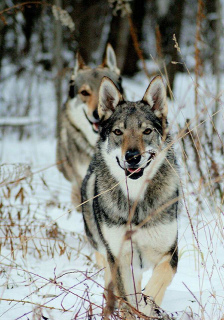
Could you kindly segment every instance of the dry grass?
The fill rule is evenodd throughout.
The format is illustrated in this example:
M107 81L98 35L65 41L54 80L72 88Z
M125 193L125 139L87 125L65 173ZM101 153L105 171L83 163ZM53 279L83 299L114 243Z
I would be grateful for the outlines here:
M112 294L106 304L102 291L111 288L103 288L101 284L102 270L96 270L92 257L86 254L86 241L83 235L68 231L60 227L60 219L70 217L72 208L67 205L63 205L56 199L39 199L39 190L51 192L51 187L43 176L41 171L34 174L29 167L19 164L0 166L0 191L1 195L0 206L0 253L8 252L0 257L1 267L0 275L3 280L1 287L2 293L0 299L11 303L8 310L12 309L18 305L32 305L32 309L17 316L16 320L28 317L35 319L44 319L43 314L50 315L53 310L71 315L71 319L90 319L103 316L113 319L125 319L122 311L116 308L116 304L121 305L127 303ZM223 118L221 106L223 102L219 95L213 95L201 85L200 79L202 64L199 47L200 35L200 26L202 18L202 4L199 0L197 30L195 48L195 72L193 76L186 67L188 73L195 91L195 117L190 119L185 118L185 124L181 126L176 122L171 123L171 128L178 128L178 132L174 138L173 142L182 160L182 173L174 172L180 179L183 193L178 200L182 200L183 206L183 214L188 220L185 231L179 235L179 241L183 240L189 227L192 239L186 241L186 247L181 248L179 256L180 260L185 258L187 254L193 255L200 291L199 297L195 296L189 285L182 279L185 286L198 306L198 315L194 314L190 315L192 319L221 319L223 315L224 302L223 297L221 304L216 293L213 276L214 270L217 274L219 283L224 283L222 265L220 265L220 248L224 243L223 208L224 197L223 134L218 127L214 119L218 115ZM55 270L51 278L45 277L26 268L22 262L32 256L39 262L62 256L69 265L81 257L84 265L83 270L73 269L59 273ZM6 290L17 286L18 272L24 285L30 287L30 293L21 299L5 298L4 294ZM129 14L129 21L135 48L144 66L145 72L149 77L132 21ZM55 288L55 295L44 293L45 302L39 303L33 300L33 296L51 287ZM169 315L159 307L160 314L149 319L166 319L181 318L181 311ZM210 283L210 297L206 303L203 299L203 288L206 276ZM141 314L130 305L129 312L137 318L150 318ZM47 213L53 208L61 210L61 215L55 219ZM73 300L72 306L67 309L65 301L70 295ZM131 241L132 229L130 233L127 225L127 233L124 241ZM213 303L212 315L206 312L208 303ZM96 287L101 289L99 299L95 303ZM182 59L181 63L185 65L178 43L174 43ZM135 211L136 202L133 208L129 208L130 220ZM72 280L74 285L68 285L65 280L68 275ZM60 309L51 305L59 298ZM220 109L215 109L217 98L220 103ZM158 54L160 51L160 39L158 34ZM117 184L104 192L110 192ZM8 313L2 313L0 317L4 318ZM204 244L201 240L201 234L205 240ZM80 284L84 284L84 288L79 289ZM6 13L8 9L0 12L0 14ZM164 209L162 206L155 214ZM40 1L33 2L41 6ZM17 6L24 5L31 2L26 2ZM181 105L178 112L182 113ZM149 303L153 303L148 297ZM86 272L87 267L91 270ZM14 6L11 10L18 7Z
M1 198L0 211L1 223L0 227L1 237L1 248L7 248L9 255L1 257L3 285L4 289L1 297L2 301L12 301L12 307L19 304L32 305L32 310L22 314L18 319L32 314L34 319L41 319L42 315L52 311L62 311L71 315L71 319L86 319L104 314L112 319L123 319L124 315L121 310L116 309L115 302L121 305L125 303L122 299L112 295L106 305L104 295L101 294L101 303L96 303L89 282L105 290L95 277L103 273L103 270L89 272L78 270L70 270L68 275L80 274L82 278L79 283L86 283L86 289L79 294L73 290L77 283L73 286L63 286L63 280L68 274L67 270L60 274L53 274L51 280L24 268L17 260L21 257L25 259L32 255L38 260L63 256L70 263L81 256L91 268L95 268L91 257L82 252L86 244L84 236L60 228L60 218L67 217L72 213L68 205L63 205L56 199L38 199L38 189L51 191L51 187L45 179L41 170L34 175L29 167L20 165L10 166L1 166ZM192 251L195 261L195 269L200 276L201 297L196 297L188 285L184 282L186 287L199 307L199 316L192 314L192 319L213 319L213 315L208 315L202 298L203 290L203 282L206 275L210 278L211 288L214 288L212 274L218 268L216 250L224 239L222 213L221 206L223 202L223 172L218 159L222 157L223 147L218 133L215 129L215 134L218 138L214 145L214 136L210 136L207 132L214 126L213 118L214 114L208 114L207 109L203 104L200 121L186 121L186 126L180 129L172 144L177 145L182 152L183 165L185 173L181 177L179 172L174 172L180 177L183 189L183 193L178 200L182 199L184 210L188 217L188 222L191 229L193 247ZM32 289L30 295L19 299L4 298L4 291L15 286L13 272L16 271L28 275L29 280L26 285L30 286L38 279L44 283ZM54 296L46 295L46 302L42 303L32 301L31 297L41 290L53 286L60 290ZM159 307L160 315L155 315L150 319L176 319L181 317L181 313L168 314ZM68 296L74 296L76 300L71 309L65 307L63 301ZM57 219L53 219L47 212L52 208L57 208L63 212ZM205 238L209 249L205 254L200 238L202 230L206 234ZM128 306L131 314L141 318L147 318L131 306ZM213 307L215 316L220 308L221 315L222 306L217 300L217 305ZM57 299L61 300L61 308L50 306ZM182 259L190 251L182 249L178 258ZM212 257L214 266L207 267L207 262ZM128 232L124 241L131 240L132 233ZM216 302L215 288L210 294ZM135 210L135 205L130 211L130 220ZM117 184L104 192L108 192L119 185ZM222 281L221 271L218 271L218 275ZM185 235L184 233L180 235L180 241ZM203 271L199 269L202 263ZM164 205L169 206L170 202Z

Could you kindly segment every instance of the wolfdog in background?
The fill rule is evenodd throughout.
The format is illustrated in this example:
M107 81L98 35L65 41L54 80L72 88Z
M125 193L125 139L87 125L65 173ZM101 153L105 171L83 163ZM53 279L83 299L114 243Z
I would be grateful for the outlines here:
M122 92L120 72L117 67L115 54L113 48L108 43L104 62L99 66L95 68L87 67L79 54L77 56L75 70L70 82L69 96L61 112L59 133L57 141L57 165L59 170L63 173L64 177L72 183L72 201L75 206L80 205L81 195L80 191L82 181L87 171L98 137L99 116L97 111L99 86L103 77L108 76L113 80Z
M82 186L82 201L91 200L83 205L83 215L86 234L90 243L97 252L98 259L102 261L105 268L105 289L112 282L115 293L136 307L136 302L141 311L150 316L152 310L146 299L141 299L141 283L143 271L153 268L153 273L144 290L144 295L152 297L159 306L161 304L166 288L171 282L177 268L178 259L177 242L177 223L179 188L178 167L168 129L167 116L166 90L161 77L157 76L152 80L141 101L135 102L124 101L121 92L111 80L105 77L100 85L98 114L100 119L99 129L100 135L95 154L91 162ZM134 278L132 272L131 263L133 266Z

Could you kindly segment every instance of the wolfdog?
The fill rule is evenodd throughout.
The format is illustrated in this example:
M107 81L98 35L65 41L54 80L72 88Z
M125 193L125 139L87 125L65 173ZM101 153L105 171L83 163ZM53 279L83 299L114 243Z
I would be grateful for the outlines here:
M90 200L82 206L85 231L89 241L103 262L105 269L105 289L111 283L115 293L136 307L144 313L149 315L152 310L151 306L147 302L147 296L152 297L156 304L160 305L167 287L171 282L177 268L178 259L177 244L177 223L179 190L178 167L169 132L167 118L166 90L161 77L157 76L151 82L146 91L142 100L137 102L124 101L121 93L112 80L104 77L100 87L98 112L100 120L99 127L100 138L97 144L96 151L82 185L82 201ZM141 293L141 281L143 272L151 267L153 268L153 273L144 290L144 297Z
M77 56L75 69L70 82L69 96L61 112L59 127L60 126L57 142L57 165L59 170L63 173L64 177L72 183L72 201L75 206L80 205L81 195L81 183L87 171L98 137L98 128L99 118L97 110L98 100L98 93L100 84L103 76L111 77L122 92L120 72L117 67L115 54L112 47L109 43L107 46L105 59L101 65L95 68L91 68L85 64L82 58L79 54Z

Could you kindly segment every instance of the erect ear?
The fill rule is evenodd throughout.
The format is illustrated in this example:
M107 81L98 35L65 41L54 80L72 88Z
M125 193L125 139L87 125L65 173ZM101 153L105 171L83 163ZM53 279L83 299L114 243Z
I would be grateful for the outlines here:
M74 71L74 75L78 74L77 73L80 69L84 69L86 66L85 62L84 61L79 52L77 52L76 55L76 59Z
M114 50L111 45L108 42L106 50L106 54L105 58L103 62L103 66L105 66L109 68L110 70L114 72L118 75L120 75L120 71L117 66L117 62L116 57Z
M162 77L158 75L159 76L154 77L148 87L144 95L143 100L151 106L151 110L153 110L156 116L160 118L164 116L165 117L167 117L168 110L166 100L166 89L163 82Z
M106 77L103 77L100 87L99 92L99 96L98 113L101 120L104 117L105 120L109 118L115 110L119 102L123 100L123 98L120 92L115 85L112 80Z

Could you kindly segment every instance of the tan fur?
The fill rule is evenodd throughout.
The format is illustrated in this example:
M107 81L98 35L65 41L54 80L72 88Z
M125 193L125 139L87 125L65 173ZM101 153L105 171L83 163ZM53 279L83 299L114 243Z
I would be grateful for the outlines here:
M97 251L95 251L95 256L96 262L99 268L104 268L105 266L105 260L104 256Z
M112 278L111 276L111 272L110 267L107 261L104 256L97 251L95 251L95 254L96 262L99 268L104 268L104 285L105 289L106 289L104 293L107 298L107 290Z
M133 149L139 150L141 155L142 154L143 154L145 150L144 144L143 141L142 128L141 131L138 133L132 131L134 130L130 130L126 132L123 136L122 149L122 155L124 156L128 150ZM133 139L133 136L135 136L135 139Z
M171 256L168 256L165 261L164 261L159 264L154 268L152 276L148 283L147 283L144 294L152 297L156 303L156 304L161 305L165 292L167 288L171 282L175 274L176 270L173 269L170 264Z
M97 107L98 103L98 92L94 92L90 87L89 85L85 84L80 88L79 93L80 97L83 102L87 104L88 108L88 110L87 115L91 117L91 116L93 112ZM80 93L84 90L88 92L89 95L88 96L84 96ZM97 68L96 69L97 71Z
M95 256L97 265L101 268L104 268L105 273L104 274L105 288L107 288L111 280L111 273L109 265L107 261L104 256L97 251L95 251Z
M71 198L72 202L75 206L76 207L78 208L75 209L79 212L81 212L81 206L79 207L77 207L81 202L81 200L80 187L75 184L73 184L72 187Z
M84 90L88 92L90 94L92 94L92 90L88 84L83 84L79 90L79 92L77 93L82 94L80 93ZM83 102L86 102L87 97L81 95L80 96Z
M98 94L96 93L92 93L87 102L88 108L88 114L91 115L93 111L97 108L98 102Z

